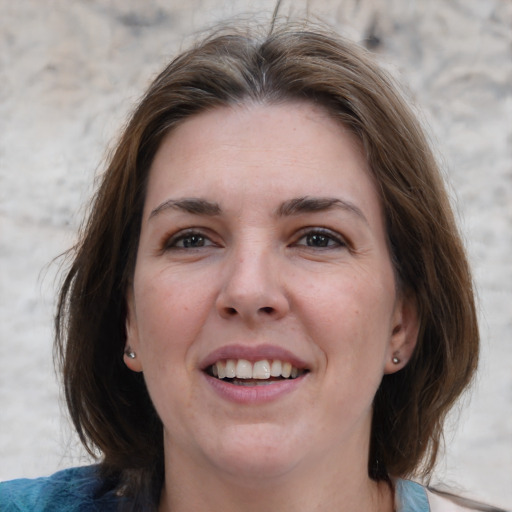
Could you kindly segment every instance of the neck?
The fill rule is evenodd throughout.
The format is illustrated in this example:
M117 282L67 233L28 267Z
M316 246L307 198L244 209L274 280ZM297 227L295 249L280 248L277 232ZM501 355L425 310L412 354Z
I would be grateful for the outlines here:
M345 463L337 459L336 471L324 471L324 467L331 467L323 458L323 464L294 469L284 474L267 478L246 477L204 467L200 468L194 464L166 462L166 476L159 512L187 512L191 510L232 512L242 510L246 512L259 512L263 510L278 510L282 512L313 512L317 511L358 512L362 510L376 512L393 512L393 492L386 482L375 482L368 477L366 463L361 464L348 457Z

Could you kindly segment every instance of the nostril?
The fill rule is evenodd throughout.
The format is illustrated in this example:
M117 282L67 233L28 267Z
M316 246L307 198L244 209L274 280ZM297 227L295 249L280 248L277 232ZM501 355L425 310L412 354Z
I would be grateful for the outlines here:
M274 308L272 307L263 307L259 309L261 311L268 314L272 314L274 312Z
M237 314L237 312L235 308L229 307L227 309L226 307L226 312L229 316L233 316Z

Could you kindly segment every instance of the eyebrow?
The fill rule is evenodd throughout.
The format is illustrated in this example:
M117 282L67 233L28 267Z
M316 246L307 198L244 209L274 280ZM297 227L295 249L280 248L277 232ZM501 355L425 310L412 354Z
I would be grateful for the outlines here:
M304 197L296 198L286 201L278 208L277 213L278 216L288 216L299 215L304 213L319 212L326 211L335 208L339 208L343 210L354 214L362 220L368 225L368 221L360 208L349 201L337 198L325 197L314 197L306 196Z
M295 198L285 201L277 209L275 214L279 217L284 217L298 215L306 213L320 212L338 208L354 214L368 225L368 221L361 210L361 209L349 201L337 198L325 197L315 197L306 196ZM171 209L179 210L196 215L211 216L217 216L221 214L222 210L218 203L209 201L201 198L183 198L181 199L169 199L165 201L152 210L149 216L148 220L164 211Z
M214 216L220 215L221 209L217 203L199 198L184 198L176 200L170 199L165 201L151 211L148 220L162 212L170 209L174 209L197 215Z

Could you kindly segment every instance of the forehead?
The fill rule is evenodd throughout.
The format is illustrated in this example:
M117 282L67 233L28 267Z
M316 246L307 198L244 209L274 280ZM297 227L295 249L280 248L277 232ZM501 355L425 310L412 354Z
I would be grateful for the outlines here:
M309 102L290 102L276 105L260 104L248 104L218 108L193 116L179 125L164 138L151 166L147 197L148 207L175 194L183 197L215 194L233 202L243 194L244 198L267 198L271 192L282 199L307 195L330 196L334 190L354 200L379 202L359 140L349 129L335 119L323 108Z

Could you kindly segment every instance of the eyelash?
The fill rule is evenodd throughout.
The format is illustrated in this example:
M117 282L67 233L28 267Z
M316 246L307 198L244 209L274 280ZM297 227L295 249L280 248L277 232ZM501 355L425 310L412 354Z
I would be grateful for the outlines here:
M349 246L345 239L338 234L328 229L322 228L304 228L291 246L307 247L307 248L324 250L344 248ZM217 245L205 233L199 230L191 228L177 233L164 239L163 248L164 251L173 250L191 250L198 249ZM315 237L319 237L319 242L322 238L328 245L308 245L307 241L308 237ZM195 238L203 240L203 245L193 246L187 246L185 241ZM306 239L306 243L299 243L302 239ZM182 246L177 244L183 243Z
M181 231L169 237L165 238L163 246L163 251L172 250L191 250L215 245L207 235L200 231L195 229L186 229L188 230ZM185 243L185 240L194 238L195 237L199 238L207 242L206 245L200 245L195 247L185 246L186 245L181 246L177 245L181 242Z
M338 234L330 230L323 228L306 228L302 232L297 240L294 244L295 245L324 250L341 248L348 247L348 244L345 239ZM323 245L317 246L297 243L301 240L313 236L317 236L325 238L330 245L322 246ZM334 242L334 244L330 244L330 242Z

